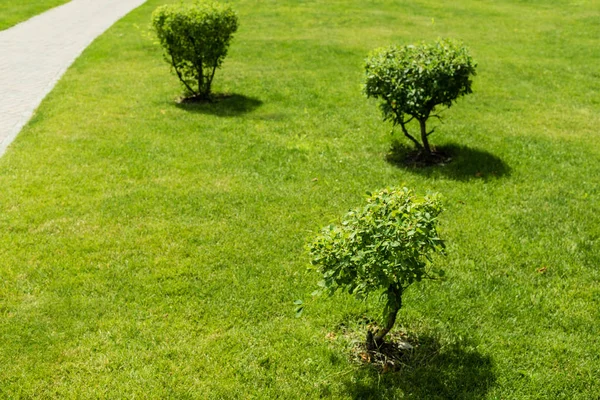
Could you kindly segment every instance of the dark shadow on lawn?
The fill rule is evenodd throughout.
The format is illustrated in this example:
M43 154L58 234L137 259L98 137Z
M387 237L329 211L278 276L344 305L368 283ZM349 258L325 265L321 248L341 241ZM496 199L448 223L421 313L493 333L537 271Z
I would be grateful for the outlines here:
M418 165L413 161L414 149L398 141L394 141L391 146L390 150L385 159L391 164L428 177L441 175L448 178L456 180L465 181L473 179L481 179L486 180L510 175L510 168L503 160L488 152L466 146L454 144L449 144L436 147L434 151L443 155L444 161L436 165L422 166L424 165Z
M407 398L422 399L483 399L496 380L492 360L487 356L482 355L465 342L448 346L441 346L437 339L429 336L419 337L419 342L402 366L397 371L382 373L370 365L363 366L353 380L344 381L348 394L355 399L370 399L393 398L398 394L398 389L402 391Z
M233 117L248 113L254 110L263 104L261 100L254 98L238 94L217 94L213 96L211 103L206 101L200 102L183 100L175 104L177 107L190 112L215 115L221 117Z

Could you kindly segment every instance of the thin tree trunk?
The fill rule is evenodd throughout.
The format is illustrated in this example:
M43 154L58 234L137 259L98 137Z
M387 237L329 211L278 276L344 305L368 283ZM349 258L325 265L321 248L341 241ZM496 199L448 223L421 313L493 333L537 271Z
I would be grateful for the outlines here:
M426 128L426 119L419 119L420 128L421 132L421 139L423 143L423 148L425 151L426 157L430 158L432 155L428 140Z
M411 118L407 121L404 121L403 114L394 111L396 117L395 121L400 125L404 135L414 143L416 148L420 150L422 147L420 143L409 133L406 127L406 123L410 122L413 118Z
M421 127L421 140L423 143L423 149L425 150L425 154L427 157L431 157L431 149L429 146L429 141L427 138L427 127L425 124L427 120L425 119L421 119L419 120L419 124Z
M204 84L203 65L203 61L200 57L200 59L194 59L193 63L192 63L195 68L198 75L198 91L197 96L204 98L206 97L204 90L205 85ZM197 46L193 36L188 34L187 37L191 44L194 49L196 49L195 53L197 54L200 53Z
M211 93L212 82L214 78L217 67L216 63L213 67L209 77L207 77L207 97L209 97Z
M409 134L408 130L407 130L404 122L399 122L401 126L403 132L406 137L412 141L415 145L418 150L422 149L422 145L411 135Z
M396 321L397 315L402 305L402 289L391 285L388 289L388 296L393 297L394 302L391 302L391 306L387 315L384 327L379 329L375 335L370 330L367 334L367 348L372 349L378 348L383 344L383 340L393 327Z
M203 72L202 61L201 61L197 64L198 82L198 91L201 97L205 98L206 96L205 80Z
M173 56L171 54L171 63L179 79L189 91L189 92L193 94L195 93L194 91L188 84L184 79L181 73L177 67Z

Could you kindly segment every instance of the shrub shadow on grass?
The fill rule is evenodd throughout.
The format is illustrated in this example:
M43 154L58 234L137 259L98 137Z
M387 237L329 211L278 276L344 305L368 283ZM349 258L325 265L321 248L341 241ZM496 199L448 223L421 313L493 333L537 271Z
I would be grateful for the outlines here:
M215 94L210 102L204 101L189 101L183 100L176 103L177 107L190 112L215 115L221 117L233 117L245 114L251 112L263 104L262 100L238 94Z
M392 398L398 394L398 390L402 391L406 397L418 399L477 399L484 398L489 389L495 384L496 378L491 358L478 353L469 343L460 343L442 346L436 338L429 336L423 336L418 339L418 344L406 358L405 362L397 371L382 373L370 365L363 365L353 379L344 382L346 390L353 399L369 399Z
M412 148L398 141L394 141L391 146L386 158L389 163L398 167L403 168L428 177L443 176L454 180L465 181L473 179L481 179L485 180L497 178L505 176L510 176L511 171L509 166L500 158L486 151L462 145L455 144L451 144L435 147L434 151L438 154L441 161L435 165L420 165L414 161L415 150Z

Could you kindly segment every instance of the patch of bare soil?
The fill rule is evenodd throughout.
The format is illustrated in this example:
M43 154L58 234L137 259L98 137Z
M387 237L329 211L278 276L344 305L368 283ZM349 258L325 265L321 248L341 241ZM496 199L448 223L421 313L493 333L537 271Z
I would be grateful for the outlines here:
M407 363L413 353L414 346L407 341L408 338L400 333L387 334L387 340L382 344L375 348L369 348L365 342L357 342L354 347L352 353L352 357L356 362L373 365L383 373L394 371L398 370Z

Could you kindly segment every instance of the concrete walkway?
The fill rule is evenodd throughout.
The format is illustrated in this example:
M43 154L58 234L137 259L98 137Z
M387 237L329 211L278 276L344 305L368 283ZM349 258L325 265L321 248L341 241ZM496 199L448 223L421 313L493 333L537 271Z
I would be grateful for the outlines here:
M71 64L90 43L114 23L133 9L143 4L146 0L71 0L70 2L39 15L6 30L0 32L0 156L4 153L7 147L14 139L44 98Z

